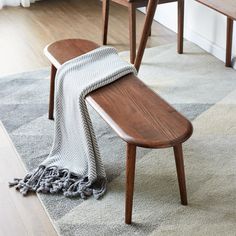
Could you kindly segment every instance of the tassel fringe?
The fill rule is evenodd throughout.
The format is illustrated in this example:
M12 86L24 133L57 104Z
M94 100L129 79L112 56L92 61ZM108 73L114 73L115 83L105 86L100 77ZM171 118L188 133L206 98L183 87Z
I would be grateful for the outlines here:
M33 172L28 174L22 179L15 178L14 181L9 183L10 188L11 187L15 186L18 191L25 197L29 192L46 193L63 193L67 197L79 197L85 199L92 195L97 199L103 196L106 191L106 187L107 181L106 179L100 179L95 183L91 183L87 177L79 177L70 172L68 169L60 169L56 166L45 167L41 165Z

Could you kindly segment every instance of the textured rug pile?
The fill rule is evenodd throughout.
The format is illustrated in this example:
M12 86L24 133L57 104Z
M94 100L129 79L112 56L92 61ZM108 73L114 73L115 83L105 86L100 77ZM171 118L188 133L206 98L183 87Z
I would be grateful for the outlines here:
M176 55L176 45L172 44L146 50L144 61L139 74L141 79L193 122L194 134L184 146L185 163L189 204L187 207L180 205L178 188L173 153L171 149L156 150L138 149L133 216L134 223L131 227L124 224L124 193L125 145L93 110L89 108L103 159L108 179L108 192L101 201L90 199L84 201L80 199L67 199L60 195L39 195L52 220L60 235L169 235L235 235L236 229L236 126L236 73L233 69L225 68L224 64L191 43L185 42L185 55ZM49 71L48 69L0 78L0 118L11 137L27 169L33 169L46 158L51 147L53 135L53 122L47 119L47 110L49 86ZM121 53L122 57L128 58L128 53Z

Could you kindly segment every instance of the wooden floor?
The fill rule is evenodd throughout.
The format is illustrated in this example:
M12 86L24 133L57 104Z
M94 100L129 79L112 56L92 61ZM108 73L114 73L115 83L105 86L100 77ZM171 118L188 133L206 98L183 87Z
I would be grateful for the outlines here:
M11 74L30 70L34 70L50 65L43 54L43 48L49 43L62 38L86 38L101 44L101 2L98 0L43 0L34 4L29 9L21 8L6 8L0 11L0 76L7 74ZM7 182L16 176L23 176L25 172L20 160L14 148L1 124L0 127L0 221L0 235L20 236L31 235L29 236L38 235L49 236L57 235L51 223L38 199L35 195L25 198L23 197L13 189L8 189ZM112 5L110 21L108 42L120 50L128 50L128 20L127 9L116 5ZM148 46L156 46L164 44L171 43L176 41L176 35L154 21L152 29L152 37L149 39ZM138 38L140 38L140 34L144 17L143 13L137 12Z
M35 195L31 195L27 197L23 197L19 192L16 192L14 188L9 189L7 184L9 180L12 180L13 176L23 176L26 172L18 155L14 147L1 122L0 123L0 190L0 236L11 236L42 235L48 235L52 236L57 235L39 200Z
M100 0L44 0L32 4L30 8L6 8L0 12L0 71L0 75L36 69L44 67L49 65L47 60L43 54L43 48L49 43L59 39L68 38L84 38L95 41L100 44L102 36L101 26L102 22L101 11L101 4ZM114 46L119 50L129 50L128 27L128 21L127 8L122 7L115 4L111 8L111 15L109 23L108 43ZM153 35L148 42L148 46L155 46L176 41L176 35L157 23L153 23L152 32ZM144 14L137 12L137 41L139 41L141 31L144 18Z

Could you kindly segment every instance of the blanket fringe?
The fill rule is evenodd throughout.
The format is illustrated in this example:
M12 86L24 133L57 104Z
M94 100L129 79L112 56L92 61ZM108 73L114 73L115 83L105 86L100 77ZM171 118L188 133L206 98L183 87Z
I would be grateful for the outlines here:
M107 179L100 179L95 183L91 183L87 177L81 177L77 176L72 173L67 169L61 169L56 166L52 166L48 167L40 165L34 172L28 174L22 179L15 178L14 181L9 183L10 187L16 186L16 189L25 196L31 191L41 193L63 193L67 197L80 197L85 200L89 196L93 195L97 199L103 196L106 191L106 187Z

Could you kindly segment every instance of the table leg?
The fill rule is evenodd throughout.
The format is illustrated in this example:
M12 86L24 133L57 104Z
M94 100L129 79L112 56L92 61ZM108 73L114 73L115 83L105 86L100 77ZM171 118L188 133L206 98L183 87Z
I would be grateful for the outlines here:
M130 46L130 63L134 63L136 55L136 8L135 4L131 3L130 3L128 8L129 10L129 28Z
M103 0L102 5L102 12L103 28L103 35L102 42L103 40L103 45L107 45L107 41L108 27L109 14L109 10L110 0Z
M182 54L183 52L183 42L184 26L184 0L178 0L178 37L177 35L178 39L178 46L177 50L179 54Z
M232 44L233 28L233 20L231 18L227 17L227 31L226 48L226 64L225 62L226 67L231 67L231 63L232 49Z

